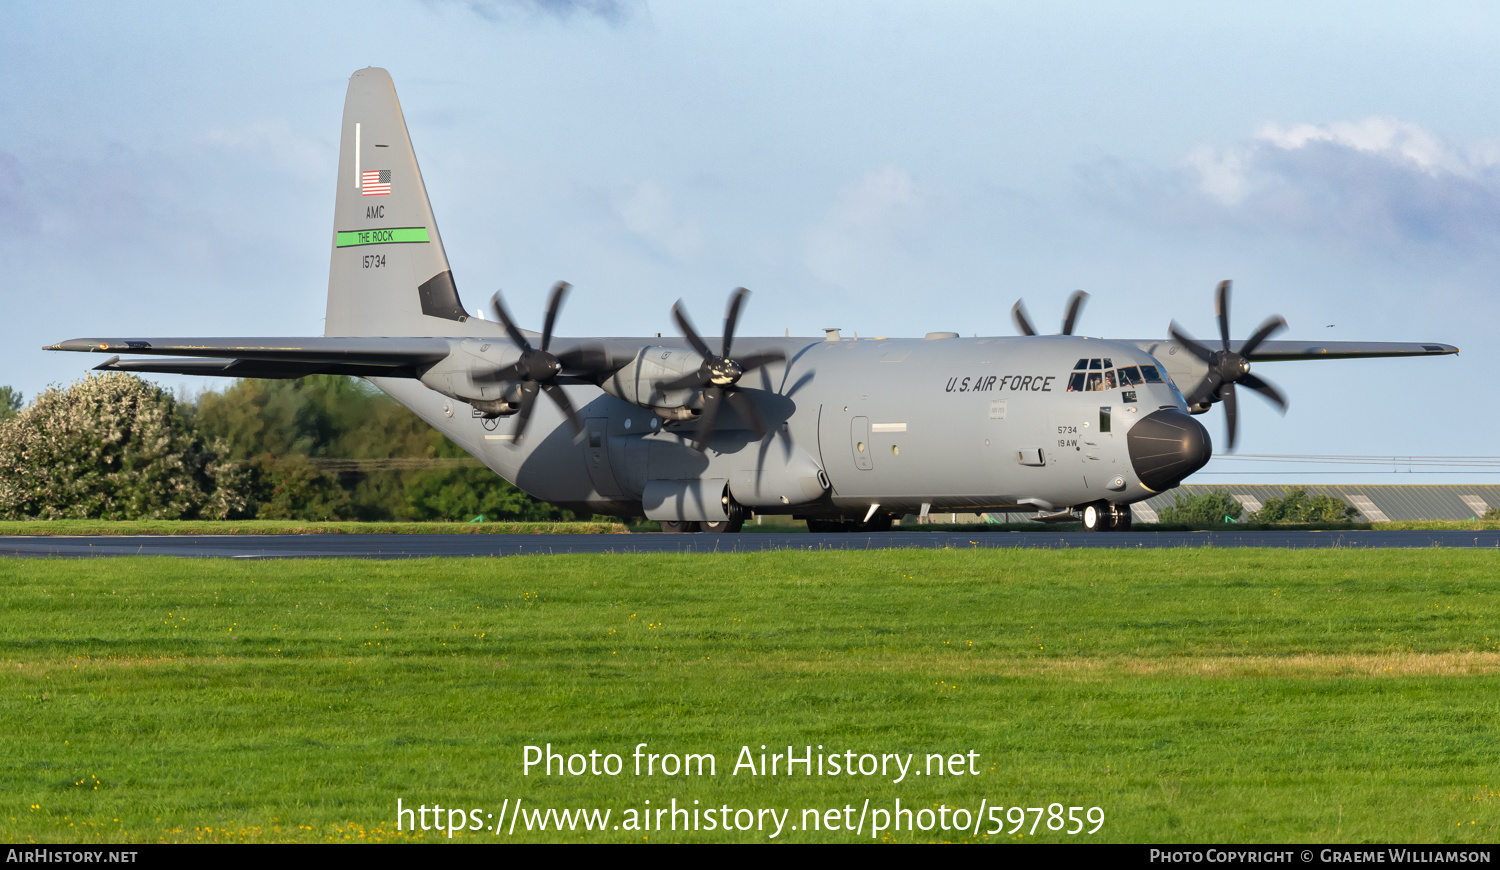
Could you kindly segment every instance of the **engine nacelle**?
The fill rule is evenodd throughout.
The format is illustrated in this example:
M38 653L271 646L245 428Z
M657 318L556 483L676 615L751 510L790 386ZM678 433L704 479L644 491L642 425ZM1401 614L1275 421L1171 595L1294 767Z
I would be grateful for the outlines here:
M520 351L505 340L485 341L471 339L459 343L448 356L421 373L420 380L427 387L445 396L467 403L487 416L502 416L516 413L519 409L520 395L520 381L494 381L486 379L485 375L515 364L520 359Z
M695 351L657 346L648 346L641 349L629 363L617 370L602 383L601 387L606 393L641 407L650 409L668 420L689 419L697 408L701 408L701 391L695 387L661 392L656 384L674 381L699 369L704 364L704 357Z

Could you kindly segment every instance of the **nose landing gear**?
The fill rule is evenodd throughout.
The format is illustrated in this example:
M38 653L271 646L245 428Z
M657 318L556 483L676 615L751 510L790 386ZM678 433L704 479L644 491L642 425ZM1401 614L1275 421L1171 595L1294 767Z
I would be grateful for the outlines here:
M1132 514L1128 505L1119 506L1100 501L1083 505L1078 511L1085 531L1093 532L1112 531L1127 531L1131 528Z

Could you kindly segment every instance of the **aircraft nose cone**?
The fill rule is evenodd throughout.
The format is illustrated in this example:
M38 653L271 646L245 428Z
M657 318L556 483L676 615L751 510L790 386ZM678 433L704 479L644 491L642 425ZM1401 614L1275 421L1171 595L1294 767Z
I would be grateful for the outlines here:
M1152 490L1160 492L1173 487L1206 464L1212 456L1212 444L1207 430L1189 415L1174 409L1163 409L1150 414L1136 423L1127 434L1127 444L1133 468L1143 485Z

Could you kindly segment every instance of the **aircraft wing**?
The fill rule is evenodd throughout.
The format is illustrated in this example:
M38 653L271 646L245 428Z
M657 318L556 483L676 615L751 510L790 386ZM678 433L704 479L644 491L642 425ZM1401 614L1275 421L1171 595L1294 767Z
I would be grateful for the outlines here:
M1346 359L1446 355L1459 353L1458 347L1445 344L1401 342L1347 342L1343 341L1325 342L1281 340L1269 340L1261 343L1248 358L1253 361L1286 361L1316 359ZM1244 342L1232 341L1231 348L1237 350Z
M274 338L91 338L71 339L43 348L47 350L110 353L117 355L98 366L96 370L259 378L293 378L322 373L361 376L418 377L417 368L445 359L452 349L449 339L438 338L332 337L282 337ZM118 353L179 358L167 360L139 359L119 360Z
M1268 340L1261 343L1247 359L1254 361L1290 361L1320 359L1348 359L1448 355L1460 353L1459 347L1437 343ZM1158 340L1138 340L1130 342L1155 355L1166 352L1178 344L1171 339ZM1238 353L1244 341L1230 341L1230 349ZM1205 338L1203 343L1211 349L1217 349L1217 342Z

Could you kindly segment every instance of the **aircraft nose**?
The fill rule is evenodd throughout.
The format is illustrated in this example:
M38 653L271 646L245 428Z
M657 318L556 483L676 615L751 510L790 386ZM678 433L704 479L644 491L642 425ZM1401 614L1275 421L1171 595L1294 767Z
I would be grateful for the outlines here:
M1133 468L1143 485L1152 490L1160 492L1178 485L1181 481L1204 466L1212 456L1212 444L1207 430L1189 415L1175 409L1161 409L1138 421L1127 434L1127 444Z

